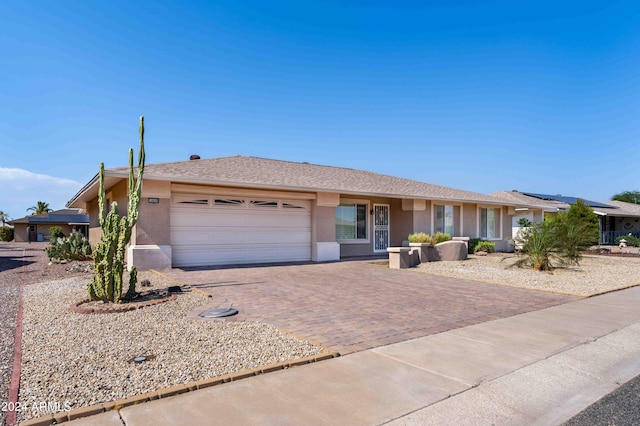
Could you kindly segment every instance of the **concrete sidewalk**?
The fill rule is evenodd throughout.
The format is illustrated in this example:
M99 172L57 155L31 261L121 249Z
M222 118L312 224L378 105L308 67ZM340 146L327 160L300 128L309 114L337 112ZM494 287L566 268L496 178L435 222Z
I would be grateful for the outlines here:
M501 424L559 424L640 373L640 286L617 292L369 350L317 363L271 373L159 400L149 402L73 421L69 425L102 425L106 426L248 424L298 425L303 424L403 425L408 424L464 425Z

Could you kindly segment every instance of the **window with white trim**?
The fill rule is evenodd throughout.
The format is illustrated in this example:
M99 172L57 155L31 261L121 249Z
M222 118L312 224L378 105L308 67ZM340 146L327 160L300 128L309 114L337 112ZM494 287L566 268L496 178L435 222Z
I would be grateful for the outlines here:
M497 218L499 214L498 209L490 208L480 208L480 237L486 239L496 239L496 228Z
M452 236L454 235L455 226L454 225L454 205L435 205L436 214L435 227L435 231L438 232L446 233Z
M368 238L367 232L368 226L367 220L368 214L368 204L360 203L342 203L336 207L336 240L367 240Z

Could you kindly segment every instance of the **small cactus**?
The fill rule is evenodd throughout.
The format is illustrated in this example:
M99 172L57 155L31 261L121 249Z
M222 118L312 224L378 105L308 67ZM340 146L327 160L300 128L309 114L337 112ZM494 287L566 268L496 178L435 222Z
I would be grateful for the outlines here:
M122 298L123 280L123 275L125 264L125 251L131 237L132 230L137 221L142 187L145 158L144 143L144 118L140 116L140 125L139 129L140 141L137 174L138 178L134 179L133 157L133 149L129 150L128 208L127 216L120 217L117 203L113 201L109 212L105 215L104 164L100 162L98 206L99 210L99 220L102 231L101 241L97 244L94 253L94 275L87 289L92 300L108 302L120 303ZM137 272L134 265L130 271L129 287L124 299L132 299L136 293Z

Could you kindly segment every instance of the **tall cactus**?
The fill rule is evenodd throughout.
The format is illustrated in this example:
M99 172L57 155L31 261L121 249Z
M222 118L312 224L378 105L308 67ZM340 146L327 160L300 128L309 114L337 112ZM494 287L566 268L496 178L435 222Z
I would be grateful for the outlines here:
M108 302L121 303L123 284L123 275L125 264L125 254L126 246L130 241L132 230L138 219L138 212L141 196L145 158L144 143L144 117L141 116L139 130L140 142L137 172L137 178L134 180L133 155L133 149L129 150L128 208L127 216L120 217L117 203L113 201L109 212L105 215L104 167L104 163L100 163L98 204L99 214L99 220L102 231L101 241L97 244L94 253L94 275L88 286L88 291L92 300ZM130 271L129 288L124 298L129 299L134 297L136 293L137 273L135 266L132 266Z

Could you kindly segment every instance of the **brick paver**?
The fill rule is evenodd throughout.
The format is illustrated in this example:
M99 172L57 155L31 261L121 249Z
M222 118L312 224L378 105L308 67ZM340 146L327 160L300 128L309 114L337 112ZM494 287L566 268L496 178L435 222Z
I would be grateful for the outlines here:
M213 296L211 307L235 307L240 314L226 319L233 321L257 321L272 324L287 332L343 354L364 350L543 308L572 301L575 297L442 277L406 270L392 270L369 261L347 261L334 263L213 269L194 268L189 270L177 269L161 271L167 275L181 282L204 290Z

